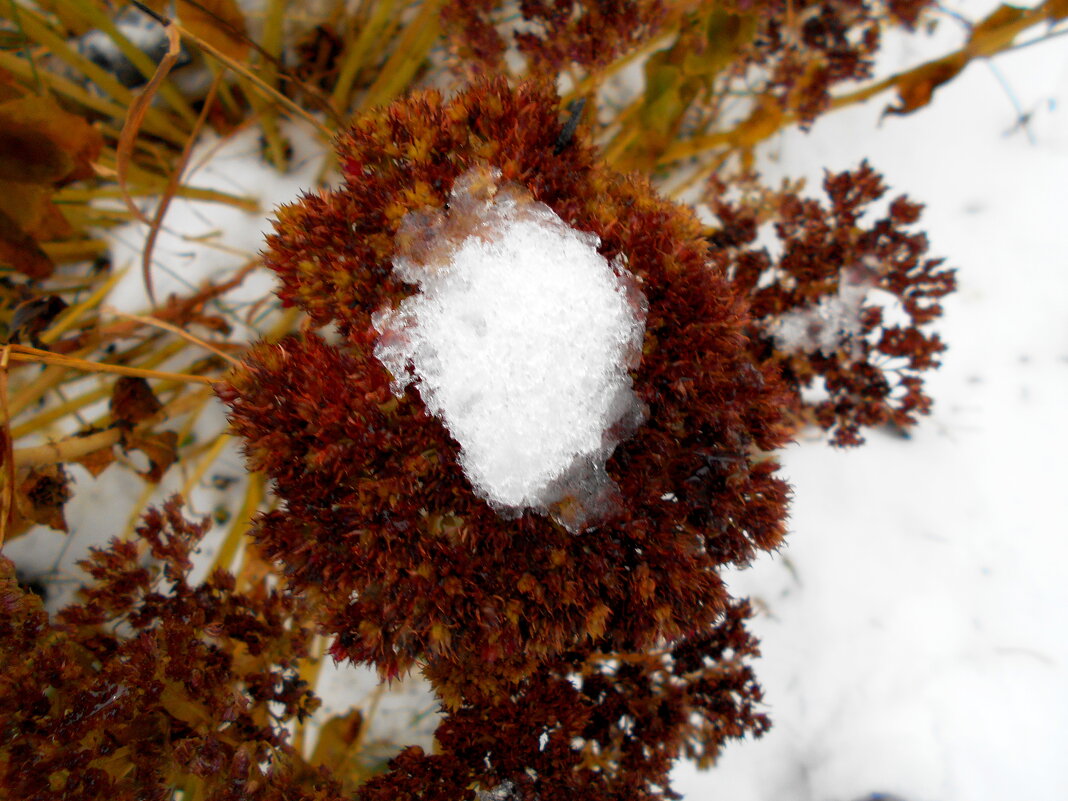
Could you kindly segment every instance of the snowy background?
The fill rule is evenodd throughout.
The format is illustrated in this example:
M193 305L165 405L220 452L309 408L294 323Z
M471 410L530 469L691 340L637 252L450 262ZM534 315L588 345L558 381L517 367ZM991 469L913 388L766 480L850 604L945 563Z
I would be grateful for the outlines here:
M959 269L959 292L948 300L940 330L950 349L928 385L937 405L906 440L875 432L861 449L838 451L812 436L785 453L785 472L795 488L790 536L785 549L730 577L735 594L752 596L761 612L753 625L764 650L757 667L775 729L760 741L732 744L714 770L700 774L687 764L676 770L676 787L690 801L1008 801L1068 800L1068 503L1064 457L1068 448L1068 120L1068 39L1063 38L975 64L936 93L933 105L908 117L879 119L889 95L824 118L807 134L792 131L772 141L761 156L766 178L805 176L817 196L823 171L852 169L867 157L892 189L927 204L922 224L933 250ZM210 275L217 279L241 268L260 246L266 215L175 200L156 250L156 289L161 297ZM95 481L74 468L79 492L69 506L70 538L47 530L15 541L4 549L30 576L58 571L59 602L88 546L120 531L141 481L114 469ZM283 177L261 164L256 130L198 149L192 183L258 198L265 212L315 183L322 146L296 127L288 131L298 164ZM378 705L371 740L430 743L433 701L415 680L376 696L370 672L326 666L320 688L327 714L344 712L353 701ZM947 13L933 35L889 37L877 72L883 76L945 53L962 43L966 29ZM243 468L236 447L231 447L189 495L199 514L232 508L241 495ZM115 264L134 266L108 301L122 310L142 311L147 305L138 271L143 232L126 227L113 233ZM263 303L271 278L260 272L225 303L228 316L250 321L236 336L248 335L272 306ZM221 410L210 409L194 430L208 438L226 426ZM971 0L954 8L975 21L994 8L988 0ZM190 476L171 471L156 497L181 489Z
M936 406L907 441L876 432L861 449L839 451L817 441L800 442L785 453L785 471L795 489L787 548L732 576L733 590L752 597L762 610L754 625L764 656L756 665L775 728L761 740L731 745L713 770L700 774L687 764L676 769L676 787L690 801L875 801L1065 801L1068 791L1068 447L1068 47L1062 38L975 64L936 93L933 105L910 116L879 118L890 96L822 118L808 135L793 131L774 141L764 154L764 176L807 176L810 190L818 189L824 170L852 169L867 156L892 189L927 204L921 227L929 233L933 252L958 267L959 290L948 302L939 329L950 347L941 370L928 381ZM962 43L965 29L947 16L933 37L890 38L878 72L884 76L947 52ZM974 21L993 8L993 3L970 2L956 7Z

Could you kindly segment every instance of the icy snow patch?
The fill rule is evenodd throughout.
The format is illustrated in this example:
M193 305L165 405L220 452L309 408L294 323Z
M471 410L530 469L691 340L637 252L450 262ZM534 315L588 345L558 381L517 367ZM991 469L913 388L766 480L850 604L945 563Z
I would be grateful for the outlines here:
M504 516L518 516L527 509L548 514L574 532L612 511L616 489L604 466L615 447L642 422L643 413L628 373L640 360L646 305L633 276L619 263L610 263L598 252L598 237L571 228L547 206L512 185L497 186L497 172L475 169L456 181L447 213L410 213L398 234L399 255L394 261L394 274L421 290L395 308L380 309L372 321L380 335L374 353L394 378L393 389L398 395L414 383L429 411L440 418L461 447L460 464L476 492Z
M844 346L851 346L855 352L862 329L860 315L867 297L874 284L872 277L874 269L867 265L842 270L837 294L824 296L816 303L781 315L774 325L773 333L777 346L784 351L793 352L821 353L825 356L831 356Z

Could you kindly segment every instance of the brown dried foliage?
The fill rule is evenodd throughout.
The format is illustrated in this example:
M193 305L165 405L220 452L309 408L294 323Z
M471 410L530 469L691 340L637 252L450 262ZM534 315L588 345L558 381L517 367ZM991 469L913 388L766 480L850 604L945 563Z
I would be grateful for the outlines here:
M663 0L594 0L587 2L572 0L521 0L518 9L523 25L510 18L515 9L497 0L451 0L442 8L442 19L454 49L463 57L465 67L493 71L504 68L504 54L512 40L528 61L528 74L554 74L575 64L588 68L602 67L655 34L665 11Z
M673 798L668 773L680 755L708 765L726 740L769 728L749 662L758 650L744 628L750 609L729 596L718 570L779 546L789 493L770 455L808 421L830 430L835 444L857 444L862 428L889 423L905 427L930 406L921 381L944 346L928 329L954 282L913 229L921 207L900 197L873 223L864 216L886 189L868 164L825 180L829 204L760 188L747 179L712 184L708 199L721 224L710 232L688 210L660 198L645 179L607 168L584 131L561 121L553 81L565 70L591 74L654 37L668 16L680 34L645 64L646 88L634 116L642 135L620 147L617 163L654 167L681 135L722 131L721 113L732 96L748 96L752 112L726 139L740 156L788 121L809 123L829 108L835 85L869 76L882 24L914 26L930 0L738 0L716 5L660 0L522 0L517 21L495 0L443 4L443 26L470 73L500 74L513 41L536 81L479 80L450 100L424 91L362 114L336 142L344 183L281 208L263 261L280 279L279 298L309 317L301 334L255 345L218 389L253 468L267 474L281 505L256 519L250 533L279 574L242 584L221 570L197 586L189 583L190 555L207 528L182 519L176 500L148 514L135 539L92 552L83 599L51 619L0 558L0 787L12 798L170 799L176 789L209 799L336 799L344 793L338 778L311 769L288 743L285 723L306 717L318 704L296 671L314 627L332 636L334 657L374 666L389 679L417 667L431 681L446 710L433 755L409 747L356 792L363 801L495 798L609 801ZM458 445L411 387L398 399L374 352L373 312L414 292L391 274L402 220L415 212L462 229L461 212L448 204L456 179L475 170L490 171L601 241L602 255L626 263L649 303L642 357L631 378L647 419L614 453L606 468L620 490L618 508L575 535L545 516L501 519L469 486L458 464ZM21 208L0 207L0 259L33 278L52 270L39 242L69 231L50 199L55 188L87 176L102 140L83 120L61 132L70 114L14 89L0 76L0 134L32 157L0 160L0 179ZM835 348L791 346L776 335L784 320L819 308L852 282L891 295L908 321L899 324L865 301ZM155 481L177 457L176 434L149 430L163 407L144 380L123 378L116 384L111 411L122 449L144 451ZM9 535L35 522L62 528L68 480L61 465L19 472ZM248 45L236 4L179 4L183 21L239 60ZM322 89L332 85L345 42L322 26L300 44L297 74ZM9 334L35 342L64 306L23 291L9 305ZM211 322L200 311L216 287L157 312L173 322ZM900 87L904 110L928 101L939 76ZM753 247L763 224L773 224L782 255ZM91 470L103 470L115 456L111 446L82 457ZM803 390L822 383L828 398L810 402ZM75 350L80 338L52 345L57 352Z
M632 801L673 798L668 774L680 754L708 765L726 740L749 734L759 736L770 726L766 716L754 710L762 696L745 661L756 654L755 642L743 629L749 606L729 605L721 622L700 635L679 642L672 649L630 653L571 652L554 661L490 704L467 704L448 715L435 733L440 748L432 756L413 746L391 761L389 773L372 779L361 788L360 801L390 801L401 797L449 801L475 798L470 786L510 788L507 798L564 801L580 798L592 801Z
M837 84L871 77L873 58L880 45L880 27L885 21L911 28L917 21L922 11L931 5L930 0L891 0L887 2L863 2L859 0L811 0L787 4L776 0L761 6L759 13L760 21L752 43L743 56L732 64L732 77L740 84L744 79L749 89L764 100L774 97L782 109L795 115L804 124L810 123L830 106L830 89ZM751 84L755 69L760 71L757 86Z
M923 208L902 195L890 202L885 216L866 224L863 219L869 206L885 194L886 188L878 174L865 162L855 171L827 175L823 185L830 202L828 206L787 191L766 196L759 205L771 207L770 217L783 251L774 261L765 249L747 248L757 237L758 211L723 200L723 186L713 188L711 203L723 226L711 236L717 262L750 297L752 321L749 331L757 359L778 364L792 392L794 412L802 422L813 421L832 432L832 441L839 445L861 444L860 428L891 424L906 429L930 409L931 399L923 392L923 374L936 366L944 344L927 326L942 314L941 299L955 289L954 271L942 268L942 260L925 257L929 245L924 233L911 231ZM786 315L800 311L811 315L811 326L834 325L814 311L822 300L835 297L846 283L888 293L899 307L900 322L887 318L885 307L867 299L857 310L856 330L841 333L836 348L787 348L775 341L775 326ZM802 390L820 382L828 397L815 401L803 400Z
M175 787L197 788L210 799L334 798L331 782L305 769L286 741L285 721L307 716L318 704L296 672L297 660L307 655L306 607L297 597L261 583L239 592L233 576L220 570L199 585L188 584L192 550L208 526L185 521L174 498L161 510L151 509L137 531L137 540L113 541L108 548L96 550L82 565L92 578L79 603L65 608L52 620L37 597L19 587L10 561L0 557L0 720L0 783L9 799L171 799Z
M50 97L35 96L15 87L8 74L0 70L0 264L32 278L45 278L55 269L52 261L41 247L41 243L72 236L74 229L52 199L56 188L94 175L91 165L103 149L103 138L86 120L66 110Z

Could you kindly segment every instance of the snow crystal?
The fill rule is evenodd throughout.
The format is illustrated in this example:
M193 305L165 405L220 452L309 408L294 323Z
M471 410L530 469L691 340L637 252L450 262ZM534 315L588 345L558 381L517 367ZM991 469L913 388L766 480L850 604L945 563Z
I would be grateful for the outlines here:
M514 798L515 784L509 780L505 780L490 790L476 790L477 801L508 801Z
M610 263L598 252L599 238L573 228L519 187L498 184L498 172L476 168L456 181L447 212L411 212L398 233L394 273L421 290L395 308L380 309L372 319L379 336L374 354L393 376L393 391L398 394L414 383L429 412L440 418L461 447L460 464L477 494L504 516L518 516L526 510L547 513L574 533L611 512L617 491L604 466L615 447L638 427L644 416L627 371L638 367L644 330L645 300L633 277L620 262Z
M819 352L828 357L846 346L858 351L859 337L862 332L861 311L869 292L873 286L873 269L866 265L841 272L837 294L824 296L815 304L781 315L774 325L773 333L777 346L784 351L813 353ZM859 354L853 353L854 358Z

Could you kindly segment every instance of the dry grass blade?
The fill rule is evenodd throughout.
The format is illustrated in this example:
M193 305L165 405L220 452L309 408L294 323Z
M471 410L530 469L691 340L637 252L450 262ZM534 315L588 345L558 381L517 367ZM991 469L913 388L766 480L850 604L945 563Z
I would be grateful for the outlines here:
M378 77L367 93L362 104L365 108L384 103L401 93L414 77L440 34L440 10L444 0L429 0L422 5L418 14L404 30L400 36L393 53L381 70Z
M218 436L212 443L203 457L189 477L184 483L180 491L182 495L188 499L192 490L196 487L212 464L216 462L230 440L230 436L224 433Z
M78 13L82 15L107 36L123 55L140 73L146 81L150 80L155 72L157 65L129 39L113 21L103 8L91 0L75 0L74 4ZM196 118L196 114L178 88L165 82L160 88L159 94L178 115L191 125Z
M97 450L115 445L123 440L124 430L118 427L112 427L99 431L95 431L86 435L72 435L47 444L13 450L10 461L11 468L71 462ZM201 391L180 396L140 423L134 430L146 430L151 426L163 420L171 419L200 407L210 396L209 391Z
M182 175L186 168L194 146L214 101L222 76L216 75L210 87L201 112L197 119L164 191L157 204L142 251L142 277L147 295L154 306L156 302L151 273L152 255L164 218L177 189ZM177 33L172 42L177 43ZM131 199L126 196L127 204Z
M168 51L160 63L152 79L131 105L125 119L116 151L117 177L124 201L131 212L136 218L147 225L151 224L134 202L127 189L127 175L135 141L141 128L146 113L157 89L177 61L180 54L180 38L174 26L168 26L166 30L168 42ZM151 298L151 289L149 285L148 290Z
M126 270L118 270L113 273L104 281L84 300L66 310L56 318L51 327L41 334L39 341L45 344L50 344L55 342L81 319L84 314L99 305L125 274Z
M18 449L13 452L12 463L14 467L21 467L72 462L98 450L118 444L122 437L122 429L112 428L82 436L68 437L57 442L39 446Z
M235 366L240 366L242 362L212 344L176 326L153 317L125 313L106 306L104 311L122 318L142 323L177 335L188 341L217 355Z
M50 71L36 71L32 63L13 52L0 50L0 66L22 81L33 84L39 80L44 87L84 108L91 110L111 119L123 119L126 115L127 107L92 92L70 79ZM161 120L150 117L144 120L143 130L176 145L185 141L185 133L166 120Z
M266 96L277 102L291 113L311 124L324 140L332 139L333 133L314 116L299 105L265 82L250 69L213 46L179 24L170 23L182 36L195 44L222 64L247 80Z
M341 64L338 77L331 96L331 104L340 114L348 111L351 92L356 78L360 71L366 64L368 56L375 42L390 41L389 30L396 25L397 15L394 0L378 0L369 18L361 27L358 36L347 46Z
M251 474L249 479L242 505L235 518L213 561L212 569L232 569L234 558L237 553L245 534L250 526L253 517L259 509L264 497L264 480L261 474Z
M35 348L17 345L9 345L8 361L31 362L60 366L88 372L104 372L136 377L167 379L183 382L197 382L209 385L214 383L212 379L203 376L174 373L95 362L64 356Z
M13 507L13 498L15 483L15 465L8 404L8 368L11 345L4 346L0 360L0 413L3 419L3 455L6 473L0 505L0 550L3 546Z

